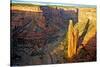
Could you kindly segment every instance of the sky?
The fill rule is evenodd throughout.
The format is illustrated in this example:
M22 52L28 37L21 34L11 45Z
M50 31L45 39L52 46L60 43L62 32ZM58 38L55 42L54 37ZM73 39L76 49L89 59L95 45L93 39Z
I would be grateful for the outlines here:
M13 2L27 2L31 1L36 2L47 2L60 3L65 3L78 4L85 4L92 5L96 5L97 1L98 0L10 0Z

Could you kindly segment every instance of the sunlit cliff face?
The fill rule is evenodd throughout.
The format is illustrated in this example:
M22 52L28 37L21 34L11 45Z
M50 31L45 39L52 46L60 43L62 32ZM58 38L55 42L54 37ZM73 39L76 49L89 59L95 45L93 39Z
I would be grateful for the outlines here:
M49 51L51 54L53 58L47 58L43 56L43 57L47 59L42 61L48 63L52 63L52 61L48 62L45 61L53 59L54 61L54 63L58 63L57 61L59 58L59 62L66 63L63 61L67 60L66 62L68 62L68 58L71 58L71 60L69 61L73 62L72 60L76 58L74 57L79 57L81 56L77 55L79 50L79 52L80 52L83 46L79 46L82 44L85 46L97 45L95 43L95 39L96 41L95 37L92 45L92 39L96 34L96 9L94 8L79 8L61 7L57 6L55 7L41 6L37 6L19 5L14 5L16 6L11 6L11 15L12 13L11 22L11 29L15 31L11 31L12 34L15 33L15 39L12 36L12 40L15 40L14 42L19 44L17 44L18 45L20 46L23 41L26 43L21 46L24 48L26 44L29 49L23 51L25 51L28 54L21 54L21 56L25 58L24 60L28 63L36 64L36 63L42 64L42 62L38 62L42 59L39 59L39 57L36 58L36 56L38 56L38 52L36 52L36 50L39 50L44 51L45 49ZM87 61L87 60L86 56L83 56L86 58L80 58L82 59L86 59L83 61ZM33 46L31 50L30 47L27 45ZM81 36L82 35L85 30L85 35ZM29 57L30 59L30 61L26 61ZM34 51L35 52L37 53L34 57L34 53L35 55ZM83 40L81 42L81 38L82 36ZM92 48L95 50L96 50L96 47ZM19 52L17 51L14 52L18 53L19 56ZM88 44L90 40L91 44ZM24 50L18 47L16 48ZM67 56L67 59L63 57ZM32 60L33 57L36 60ZM74 61L76 61L81 60L78 58L79 59ZM31 51L29 52L26 51L29 50ZM25 62L21 62L24 64L25 64ZM90 51L90 52L94 52L95 53L94 51ZM28 56L28 58L24 57L27 56ZM17 33L16 35L16 31L17 29ZM43 50L39 49L42 48ZM64 54L65 51L66 55ZM14 61L16 62L15 58ZM31 54L32 50L33 52ZM86 29L84 28L87 27ZM19 40L21 39L22 41ZM16 41L18 40L19 42ZM16 45L16 44L12 44L15 45ZM60 59L63 58L65 59ZM17 39L18 38L20 39ZM30 56L31 55L33 56ZM95 58L95 55L94 56ZM37 59L37 62L36 61Z
M11 9L14 10L18 10L25 11L38 12L42 12L42 10L37 6L31 7L33 6L28 7L30 6L22 6L18 5L16 6L11 6Z

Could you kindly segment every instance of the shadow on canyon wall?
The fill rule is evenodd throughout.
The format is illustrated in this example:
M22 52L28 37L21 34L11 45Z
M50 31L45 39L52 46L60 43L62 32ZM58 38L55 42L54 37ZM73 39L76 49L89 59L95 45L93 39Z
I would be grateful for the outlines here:
M66 10L54 8L51 8L47 6L40 6L40 9L44 12L37 12L23 11L15 10L11 10L11 65L24 65L41 64L47 64L52 63L52 58L50 54L49 55L50 50L52 50L54 46L65 37L65 33L67 30L69 24L69 20L72 20L74 24L78 22L78 8L77 10L76 8L77 12L73 11L75 10ZM56 63L58 62L53 62ZM49 44L49 48L48 46Z

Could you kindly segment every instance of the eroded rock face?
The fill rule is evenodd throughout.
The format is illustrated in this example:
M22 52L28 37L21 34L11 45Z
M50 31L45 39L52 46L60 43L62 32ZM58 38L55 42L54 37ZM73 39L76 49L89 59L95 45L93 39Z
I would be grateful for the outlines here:
M10 65L24 65L41 64L58 63L57 60L56 56L51 56L50 51L52 51L55 46L63 39L64 39L65 32L67 31L68 23L69 25L68 21L71 19L73 20L74 24L78 21L78 12L76 12L73 10L68 10L53 8L45 6L41 6L37 8L41 9L41 11L25 11L21 10L14 9L12 10L11 8L11 60L12 58L11 62L12 64ZM56 61L56 62L53 60L51 59L55 59Z

